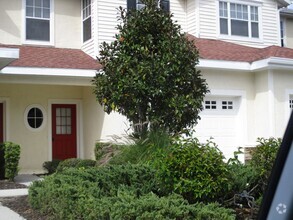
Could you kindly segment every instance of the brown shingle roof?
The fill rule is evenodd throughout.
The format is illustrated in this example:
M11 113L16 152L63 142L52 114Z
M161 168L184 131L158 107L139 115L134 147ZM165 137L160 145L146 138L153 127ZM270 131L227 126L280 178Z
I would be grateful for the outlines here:
M54 48L48 47L23 46L10 45L6 45L0 44L0 47L15 48L19 48L20 52L20 57L16 60L9 64L9 66L14 67L26 67L49 68L57 68L78 69L83 69L96 70L102 67L98 62L88 55L82 51L77 49Z
M276 57L293 59L293 49L276 46L271 46L264 48L255 48L236 44L219 40L197 38L191 35L187 35L189 40L193 40L195 44L199 51L200 58L214 60L238 61L243 62L248 62L250 63L259 60L265 59L271 57Z
M56 68L79 69L92 69L94 70L102 68L101 64L82 51L77 49L54 48L48 47L23 46L7 45L0 44L0 47L16 48L20 48L20 58L9 64L9 66L20 67ZM235 61L242 62L247 62L251 63L255 61L265 59L271 57L276 57L293 59L293 49L276 46L271 46L264 48L255 48L236 44L219 40L198 38L191 35L187 35L188 39L193 41L199 51L200 58L204 59L215 60Z

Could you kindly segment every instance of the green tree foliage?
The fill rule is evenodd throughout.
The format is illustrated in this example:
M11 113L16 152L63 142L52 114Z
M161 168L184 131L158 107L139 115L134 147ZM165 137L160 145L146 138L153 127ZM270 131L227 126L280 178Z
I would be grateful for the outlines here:
M157 7L157 1L153 0L144 0L146 7L141 10L127 12L120 7L120 11L121 15L119 19L120 23L117 27L119 32L112 43L108 43L104 42L101 46L100 59L103 69L98 72L94 80L95 88L95 93L98 101L104 108L105 112L109 113L113 111L116 111L124 115L135 125L143 125L139 131L145 131L150 121L153 127L160 127L166 129L171 133L177 133L196 124L204 96L208 90L205 80L201 78L200 72L195 68L198 63L198 51L192 42L188 41L186 35L182 33L179 25L171 19L173 15L165 12Z

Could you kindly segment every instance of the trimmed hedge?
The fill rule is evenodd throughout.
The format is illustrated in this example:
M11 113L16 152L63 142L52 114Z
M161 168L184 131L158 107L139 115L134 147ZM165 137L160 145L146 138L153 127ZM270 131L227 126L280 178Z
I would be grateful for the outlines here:
M5 174L5 178L10 179L8 180L13 180L16 175L18 174L19 168L18 166L20 158L20 145L10 142L5 142L5 143L0 145L0 147L2 150L3 151L4 149L4 162Z

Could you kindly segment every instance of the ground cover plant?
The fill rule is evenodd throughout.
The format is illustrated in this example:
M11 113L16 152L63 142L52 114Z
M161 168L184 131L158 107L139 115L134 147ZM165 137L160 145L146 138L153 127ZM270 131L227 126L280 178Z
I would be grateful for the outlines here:
M96 162L95 160L85 159L74 158L70 158L60 162L57 167L56 170L56 172L60 172L66 169L75 167L76 168L81 168L92 167L96 166Z
M205 219L234 219L234 215L232 210L226 209L215 203L207 205L201 204L190 204L180 195L172 193L165 194L159 179L155 175L156 171L147 165L128 165L115 165L96 168L76 168L66 169L50 176L46 177L44 181L33 183L29 190L29 201L33 208L39 210L44 213L52 215L56 219Z

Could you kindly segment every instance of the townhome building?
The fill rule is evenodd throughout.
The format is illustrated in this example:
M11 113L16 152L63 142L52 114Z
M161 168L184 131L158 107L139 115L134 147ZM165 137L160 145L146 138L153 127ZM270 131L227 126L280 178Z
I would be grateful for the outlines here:
M118 7L140 10L145 5L139 0L0 0L0 142L12 141L21 145L20 173L34 173L43 172L41 163L55 159L64 159L73 157L84 158L93 158L96 140L110 140L112 135L125 135L128 126L127 119L116 113L108 115L103 112L103 108L96 102L91 81L101 66L96 59L99 54L99 46L103 41L112 42L116 33ZM194 41L200 53L200 62L197 68L201 70L202 77L206 79L210 90L203 103L201 119L195 129L195 136L202 142L212 137L227 158L231 157L237 148L255 146L256 137L281 137L283 133L293 105L293 49L290 49L290 28L286 26L285 35L281 35L282 20L286 20L286 25L290 25L290 16L286 14L284 9L289 5L289 1L281 0L161 0L158 5L164 10L174 14L173 19L181 25L182 31L187 33L188 39Z

